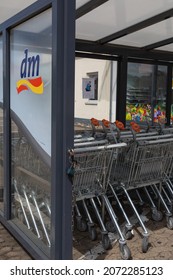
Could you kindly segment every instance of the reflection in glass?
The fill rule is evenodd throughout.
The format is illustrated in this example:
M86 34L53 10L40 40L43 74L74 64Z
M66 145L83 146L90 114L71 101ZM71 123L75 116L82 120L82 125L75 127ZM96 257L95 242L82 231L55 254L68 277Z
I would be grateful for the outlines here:
M171 105L171 114L170 121L172 126L173 124L173 70L172 72L172 91L171 102L172 100Z
M12 185L13 189L12 196L12 214L14 218L17 218L19 223L22 227L24 231L29 230L30 232L30 237L34 240L40 240L44 244L49 247L50 245L50 216L51 212L50 197L50 183L51 171L49 166L45 164L36 151L30 143L18 128L14 122L12 122Z
M4 182L4 176L3 159L3 110L4 109L0 108L0 210L3 210L3 198Z
M165 66L159 65L157 69L157 74L156 89L156 93L154 97L153 95L153 99L154 105L153 103L154 109L154 122L165 122L166 120L166 100L167 74L167 67Z
M128 63L128 68L127 89L126 114L126 119L127 121L131 121L131 120L139 122L140 121L145 121L147 117L149 121L150 119L151 121L151 103L152 81L152 75L153 69L152 65L135 63Z
M167 67L163 65L155 65L135 63L128 63L127 89L126 112L126 121L131 121L132 120L138 122L149 121L156 122L164 120L165 122L166 106L166 89L167 85L166 81L167 77Z
M42 250L48 255L50 253L51 217L51 200L50 202L51 189L51 105L52 47L52 10L49 9L12 29L10 35L11 48L10 59L10 68L11 72L10 81L11 139L11 154L12 164L11 168L12 198L12 214L13 222Z
M4 210L3 196L4 190L4 176L3 159L3 68L2 51L2 37L0 37L0 210Z

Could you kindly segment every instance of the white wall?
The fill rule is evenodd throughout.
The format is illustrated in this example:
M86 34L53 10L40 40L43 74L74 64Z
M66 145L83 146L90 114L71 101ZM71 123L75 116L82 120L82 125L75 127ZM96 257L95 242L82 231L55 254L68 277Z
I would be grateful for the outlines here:
M93 117L99 119L109 119L110 115L110 100L111 78L111 62L109 61L93 59L83 58L76 58L75 71L75 117L80 118L84 118L89 119ZM98 72L98 101L89 101L82 98L82 78L88 78L87 73L91 72Z

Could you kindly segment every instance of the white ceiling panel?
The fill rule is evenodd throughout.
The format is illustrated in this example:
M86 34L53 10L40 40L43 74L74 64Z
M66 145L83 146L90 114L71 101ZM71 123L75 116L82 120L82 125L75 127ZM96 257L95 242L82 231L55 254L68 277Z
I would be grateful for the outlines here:
M143 47L147 45L167 39L173 37L173 18L171 18L166 20L165 20L158 23L150 26L146 28L141 29L141 30L128 35L116 40L115 40L110 43L116 44L132 46L139 47Z
M173 19L172 15L173 7L173 0L108 0L103 5L102 1L94 0L76 0L76 10L87 4L87 9L85 14L85 9L82 9L82 14L79 13L76 22L76 39L82 39L92 41L96 41L115 33L123 30L141 22L149 19L162 13L170 10L169 18L163 20L159 18L160 22L156 23L154 21L151 25L144 27L138 31L134 30L126 35L112 41L106 41L113 44L136 47L139 48L168 39L173 38ZM25 8L37 1L38 0L0 0L0 24ZM159 48L157 44L157 50L164 50L173 52L172 41L169 40L170 45L166 42L167 45ZM42 32L37 27L33 32Z
M37 1L38 0L0 0L0 24L4 22L6 20L13 16L25 8Z
M90 2L90 0L76 0L76 9L77 9L82 6L88 2Z
M173 0L113 0L109 0L109 1L98 7L80 18L76 20L76 38L79 39L94 40L98 40L104 37L123 29L128 27L141 21L163 12L173 8Z
M166 45L162 47L157 48L156 50L160 50L165 51L173 52L173 42L172 44Z

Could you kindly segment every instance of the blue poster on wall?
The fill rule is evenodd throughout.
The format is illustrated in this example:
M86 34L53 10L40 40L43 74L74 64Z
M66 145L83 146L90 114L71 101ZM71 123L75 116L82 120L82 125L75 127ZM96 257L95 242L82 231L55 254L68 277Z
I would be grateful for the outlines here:
M94 83L95 79L93 78L83 78L82 81L82 95L84 99L94 99L95 88Z

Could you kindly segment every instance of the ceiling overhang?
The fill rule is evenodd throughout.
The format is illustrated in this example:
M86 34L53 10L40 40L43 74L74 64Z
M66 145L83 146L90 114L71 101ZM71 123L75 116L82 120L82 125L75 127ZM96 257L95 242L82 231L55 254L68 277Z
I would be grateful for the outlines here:
M83 1L76 0L76 51L80 51L88 53L105 54L121 56L136 57L147 59L151 59L162 60L172 62L173 60L173 1L155 0L152 1L148 0L130 0L132 1L124 0L99 0L85 1L85 5L81 5ZM128 6L130 2L133 7ZM105 17L103 17L104 11L105 13ZM124 21L120 18L124 17ZM110 32L114 30L116 32Z

